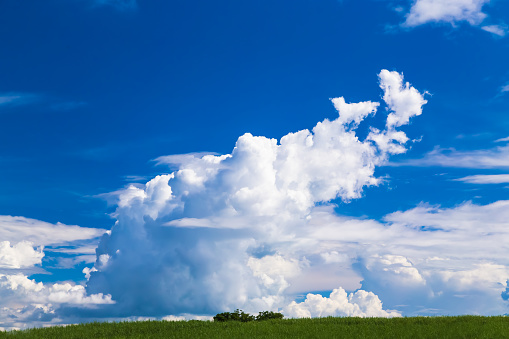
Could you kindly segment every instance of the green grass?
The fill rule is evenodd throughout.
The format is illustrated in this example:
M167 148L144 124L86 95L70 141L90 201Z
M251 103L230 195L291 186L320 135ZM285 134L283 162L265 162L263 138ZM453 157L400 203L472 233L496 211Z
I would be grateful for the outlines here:
M0 332L0 338L128 338L280 338L415 338L509 338L509 317L495 317L461 316L459 317L418 317L386 319L382 318L334 318L296 319L274 320L247 323L231 322L218 323L202 321L170 322L162 321L127 322L117 323L93 323L59 327L32 329L22 331Z

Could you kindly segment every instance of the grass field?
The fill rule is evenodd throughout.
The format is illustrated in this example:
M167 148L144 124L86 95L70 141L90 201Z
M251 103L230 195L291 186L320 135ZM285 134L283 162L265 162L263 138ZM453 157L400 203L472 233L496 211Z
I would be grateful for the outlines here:
M509 338L509 317L492 317L462 316L460 317L419 317L386 319L382 318L334 318L296 319L274 320L247 323L233 322L218 323L203 321L192 321L178 322L156 321L109 323L96 323L8 332L0 332L0 338L134 338L289 338L431 338Z

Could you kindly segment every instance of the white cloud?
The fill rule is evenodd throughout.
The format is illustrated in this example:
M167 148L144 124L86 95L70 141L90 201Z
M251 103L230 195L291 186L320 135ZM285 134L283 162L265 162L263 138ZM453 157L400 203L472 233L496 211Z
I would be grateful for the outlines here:
M40 263L44 255L42 248L34 249L33 244L29 242L25 241L20 242L11 246L10 241L2 241L0 244L0 268L6 268L17 269L26 267L30 267Z
M509 137L504 137L506 138L501 138L494 141L496 142L509 142ZM508 92L509 90L509 84L507 90Z
M474 175L456 179L454 180L474 184L494 184L509 183L509 174L500 174L496 175Z
M288 318L300 318L323 317L331 316L348 317L399 317L402 315L395 311L387 311L383 310L381 301L375 294L361 290L355 292L348 295L344 289L339 288L333 290L329 298L316 294L307 294L305 302L297 303L294 301L283 309L284 315Z
M382 222L339 216L329 201L337 197L345 201L361 197L365 187L379 184L381 180L374 175L375 168L386 163L391 155L405 151L408 138L398 127L420 113L424 96L405 83L399 73L383 71L379 77L389 111L384 131L372 130L363 141L356 134L357 125L367 123L377 105L368 101L355 106L340 99L332 100L339 111L338 119L318 123L313 129L288 134L279 141L247 134L239 138L233 151L229 155L198 154L158 159L162 162L178 168L172 173L158 176L143 185L132 185L114 194L118 205L115 215L117 220L112 230L101 238L94 267L82 271L88 279L86 290L68 288L59 302L49 297L51 287L28 282L23 276L16 278L31 291L38 288L45 291L35 297L30 291L30 314L44 314L48 321L65 321L67 314L64 304L76 299L86 305L94 295L99 308L87 312L88 317L158 317L169 315L167 320L178 320L186 314L205 316L238 308L253 313L263 310L282 310L286 316L321 316L330 315L381 316L445 314L500 314L506 312L507 304L503 298L509 275L507 252L509 240L509 201L500 201L487 205L466 203L450 208L422 204L412 209L388 214ZM293 302L297 293L335 289L329 298L310 293L302 303ZM13 290L12 279L3 278L4 286L0 296L2 303ZM35 303L54 313L49 317ZM487 154L502 153L504 148L496 148ZM6 309L20 310L11 302Z
M35 268L34 265L41 264L41 259L45 257L45 268L71 268L81 263L93 263L95 259L95 250L100 236L106 231L103 229L89 228L65 225L60 223L53 224L29 218L0 215L0 252L0 272L16 270L24 272L44 272L43 268Z
M436 166L456 168L496 169L499 168L504 169L509 167L509 145L488 149L464 151L460 151L453 149L448 149L436 148L432 151L428 153L421 159L411 159L395 163L390 163L389 166L419 166L423 167L430 166ZM499 141L503 141L501 138Z
M503 37L507 34L508 30L507 26L505 25L485 25L487 26L483 26L480 28L490 33L494 34L498 36ZM509 86L507 86L508 88L509 91Z
M115 193L118 206L115 214L117 221L110 234L103 237L97 251L98 259L105 255L109 258L106 265L97 260L94 271L89 271L88 292L109 294L119 302L111 311L113 316L170 314L177 315L184 313L211 314L240 307L247 311L275 310L289 303L291 286L317 263L324 264L322 253L342 253L335 245L330 249L325 248L309 233L327 226L311 226L320 211L315 205L337 198L347 201L361 197L364 187L378 185L382 180L374 176L375 167L385 163L390 155L404 152L407 135L396 128L408 123L410 118L421 114L421 108L426 102L420 93L403 80L397 72L382 71L379 76L388 110L386 129L382 131L373 129L363 141L356 134L357 127L376 111L380 103L366 102L351 104L340 98L331 99L339 114L338 119L319 122L311 131L305 130L287 134L279 140L245 134L239 138L231 154L219 156L212 154L195 154L160 157L155 161L178 168L172 173L155 177L144 186L134 185ZM351 269L345 279L351 285L354 274ZM314 283L300 285L310 288ZM318 268L315 273L326 275ZM343 280L340 272L335 276Z
M84 287L80 285L75 285L68 283L58 283L46 285L40 282L38 283L22 274L8 275L0 274L0 288L5 293L8 291L15 294L19 297L21 295L31 302L41 303L70 304L112 304L111 297L100 294L86 296Z
M46 268L51 267L53 262L57 264L56 268L70 268L81 262L87 262L95 250L99 238L106 230L70 226L59 223L53 224L22 217L0 216L0 238L4 241L0 241L0 322L5 329L12 329L63 323L60 314L65 314L63 308L71 306L90 307L96 305L113 304L111 297L100 293L87 295L85 287L71 283L62 283L44 284L28 278L23 272L34 271L34 265L42 265L42 260L45 256L44 249L51 254L47 258ZM65 256L52 256L57 253L65 253Z
M24 241L28 241L34 244L34 246L43 246L63 244L83 240L94 239L100 237L105 231L104 229L94 228L88 228L71 225L67 225L60 223L53 224L33 219L23 217L0 215L0 239L14 243L18 243Z
M504 245L509 241L509 201L499 201L488 205L480 205L465 203L453 208L444 209L437 206L422 205L407 211L389 214L385 218L389 228L387 238L378 242L374 251L399 256L401 264L394 266L395 261L372 260L383 256L366 256L360 268L363 279L363 289L371 290L378 295L387 307L401 305L405 315L417 315L432 309L438 314L504 314L506 306L500 296L509 273L509 263Z
M509 84L505 85L500 88L500 93L503 94L507 92L509 92Z
M8 275L0 274L0 321L5 329L25 328L35 326L40 326L44 324L57 324L61 322L59 314L61 308L71 306L94 307L113 303L110 296L101 294L87 295L84 286L67 283L44 284L40 282L38 283L19 273L12 275Z
M383 100L386 102L388 107L391 111L387 119L387 127L390 129L408 124L410 119L411 118L422 114L422 107L427 103L422 94L408 83L403 81L403 75L396 72L390 72L386 70L382 70L380 73L380 86L384 92Z
M306 261L300 262L294 259L286 260L282 256L277 254L278 255L267 255L259 259L252 257L248 259L247 265L252 271L254 276L258 278L263 286L269 290L271 294L281 294L285 289L289 287L289 284L286 279L298 276L301 271L301 266L306 265Z
M454 24L458 22L465 21L472 25L479 25L487 16L482 10L484 5L490 2L490 0L415 0L412 5L403 25L407 27L413 27L432 22L444 22Z

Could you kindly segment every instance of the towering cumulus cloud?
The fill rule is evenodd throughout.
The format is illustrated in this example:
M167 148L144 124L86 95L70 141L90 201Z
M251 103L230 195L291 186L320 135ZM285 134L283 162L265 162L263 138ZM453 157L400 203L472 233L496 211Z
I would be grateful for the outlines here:
M361 290L349 296L340 287L328 298L308 300L302 304L290 304L294 293L316 290L317 284L305 273L313 270L319 275L323 265L340 262L342 258L333 248L333 244L316 235L326 230L315 221L336 216L328 202L337 198L347 201L361 197L364 187L380 185L381 179L374 175L376 166L384 163L390 155L405 152L408 137L398 128L422 112L423 95L404 81L401 74L384 70L378 74L389 114L383 129L372 128L362 141L355 132L365 119L375 114L380 104L376 102L347 103L342 97L331 100L339 115L337 119L320 121L311 131L303 130L285 135L279 140L245 134L239 138L231 154L224 155L198 154L175 155L157 158L158 162L178 169L171 173L157 176L141 187L134 185L116 193L118 207L115 215L117 220L110 233L104 235L97 250L97 260L93 269L88 272L87 292L109 294L116 303L109 306L108 314L116 316L139 315L149 316L176 315L185 313L208 314L240 307L251 312L287 307L295 316L315 314L316 304L324 301L333 314L364 315L398 315L384 310L377 295ZM339 279L332 281L329 291L341 285Z

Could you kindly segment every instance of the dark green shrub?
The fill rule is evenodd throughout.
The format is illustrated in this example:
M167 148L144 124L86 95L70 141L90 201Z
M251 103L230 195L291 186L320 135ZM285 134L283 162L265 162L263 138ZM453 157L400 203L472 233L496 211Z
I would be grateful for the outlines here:
M257 315L255 320L258 321L274 319L283 319L283 314L281 313L269 311L262 311L264 312L259 312L259 314Z
M215 322L238 321L242 322L259 321L273 319L283 319L283 314L275 312L270 311L266 311L260 312L256 317L242 311L242 310L237 309L233 312L226 312L220 313L213 317Z
M213 317L214 321L222 322L229 321L236 321L245 322L254 321L255 317L238 309L231 313L229 312L220 313Z

